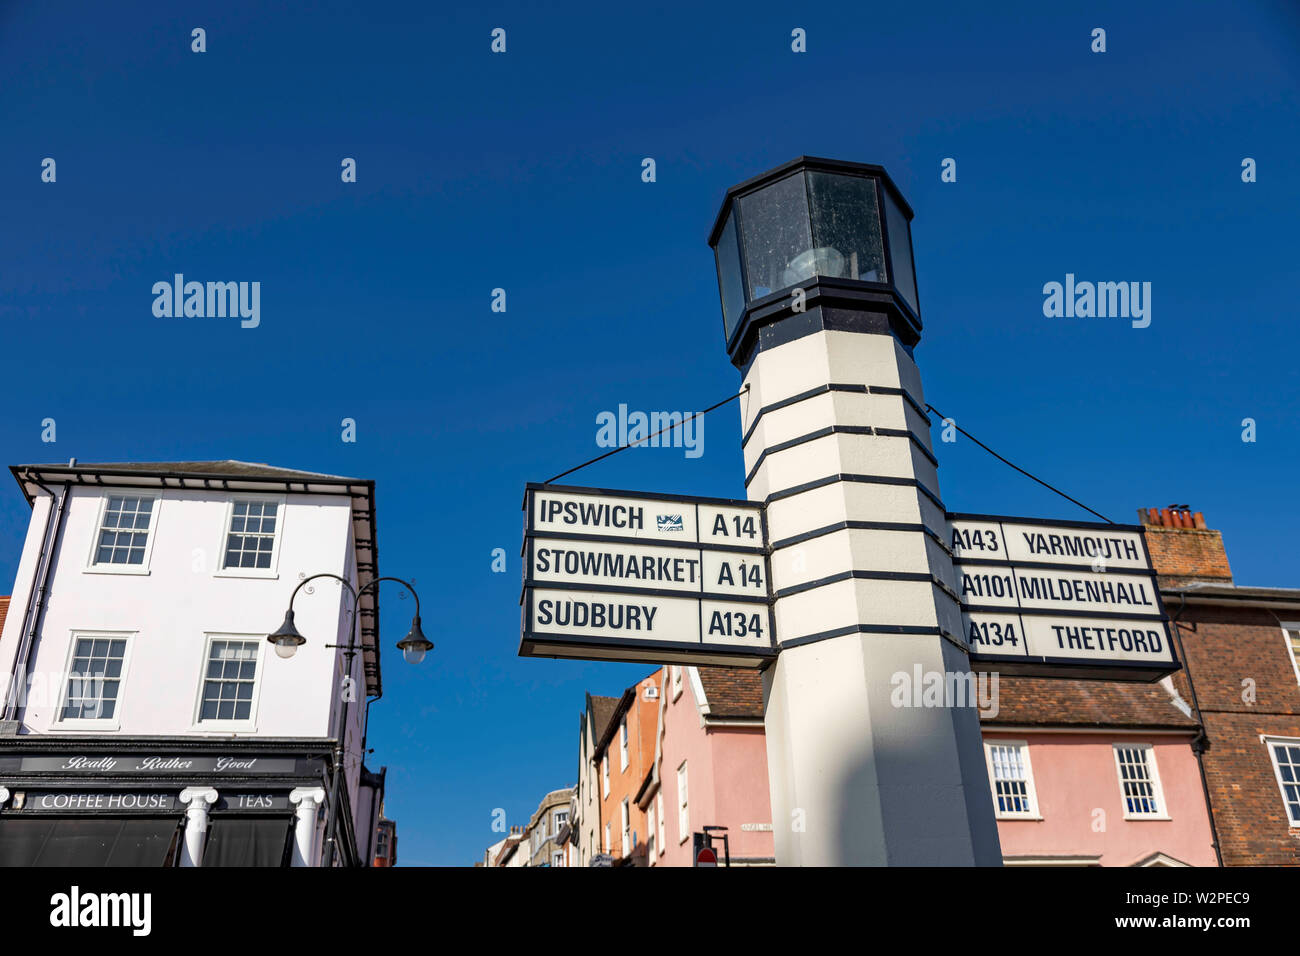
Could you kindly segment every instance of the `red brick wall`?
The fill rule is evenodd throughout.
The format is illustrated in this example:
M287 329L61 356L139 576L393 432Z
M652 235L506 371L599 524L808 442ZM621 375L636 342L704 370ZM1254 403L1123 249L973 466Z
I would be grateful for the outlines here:
M1300 866L1300 829L1290 827L1267 747L1259 738L1261 734L1300 738L1300 718L1282 719L1275 716L1237 713L1205 713L1204 718L1211 745L1205 756L1206 773L1225 866Z
M1189 530L1147 526L1146 531L1147 544L1162 587L1181 587L1197 580L1225 584L1232 584L1232 575L1220 532L1208 529Z
M1180 609L1178 597L1166 597L1167 611L1176 616L1187 669L1193 680L1209 742L1203 759L1224 865L1300 865L1300 830L1290 826L1267 747L1260 735L1300 738L1300 686L1280 625L1268 609L1188 605ZM1188 695L1186 673L1175 678L1184 696Z
M1165 594L1166 609L1176 620L1186 668L1174 678L1181 694L1190 701L1188 676L1193 683L1208 741L1203 763L1224 865L1300 865L1300 828L1291 827L1267 746L1260 735L1300 738L1300 686L1280 621L1270 609L1223 605L1184 604L1178 595ZM1208 528L1201 513L1173 506L1165 509L1139 509L1148 546L1162 588L1178 588L1199 580L1223 586L1234 584L1220 533Z

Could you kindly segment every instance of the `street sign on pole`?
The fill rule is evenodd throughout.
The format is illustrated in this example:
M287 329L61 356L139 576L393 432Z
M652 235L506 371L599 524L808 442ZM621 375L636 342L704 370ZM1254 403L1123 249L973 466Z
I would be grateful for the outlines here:
M775 657L765 517L762 505L746 501L529 484L525 496L524 572L520 655L758 667Z
M717 853L710 847L706 846L699 849L696 856L695 867L717 867Z
M1020 675L1152 682L1179 669L1142 526L959 514L950 514L951 545L964 629L973 667Z

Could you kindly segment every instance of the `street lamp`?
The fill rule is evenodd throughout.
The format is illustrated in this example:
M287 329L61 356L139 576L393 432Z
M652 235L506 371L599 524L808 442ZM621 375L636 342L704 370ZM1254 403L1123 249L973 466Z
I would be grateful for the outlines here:
M277 656L284 659L288 659L294 656L299 646L306 643L306 639L297 631L294 621L294 613L292 609L286 612L285 618L279 629L268 636L268 640L273 643Z
M296 628L293 605L299 591L308 583L319 578L329 578L339 581L353 597L347 644L324 646L343 649L346 661L345 674L350 677L354 658L360 646L356 640L356 623L360 597L370 591L376 591L381 581L394 581L403 585L415 598L416 606L411 628L397 646L406 661L413 664L419 663L435 645L425 637L421 627L419 595L408 581L394 577L377 577L357 590L346 579L331 573L319 573L301 580L292 593L285 617L279 628L267 636L267 640L274 645L276 654L283 659L291 658L307 640ZM345 693L335 745L331 779L323 866L333 866L337 842L337 820L343 772L344 746L350 695Z
M398 649L402 650L404 658L408 663L417 664L423 660L427 652L434 648L434 644L427 640L422 631L418 610L410 630L405 638L396 645Z

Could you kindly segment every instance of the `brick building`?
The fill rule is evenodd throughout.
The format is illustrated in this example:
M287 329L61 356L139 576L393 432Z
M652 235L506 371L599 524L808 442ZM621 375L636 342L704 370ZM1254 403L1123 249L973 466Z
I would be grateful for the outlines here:
M1156 685L1002 677L996 715L982 715L983 734L1005 862L1043 865L1300 865L1300 589L1236 586L1221 535L1185 506L1138 511L1184 670ZM1137 776L1150 791L1152 803L1141 813L1130 813L1123 760L1138 758Z
M1139 510L1167 610L1174 622L1185 669L1174 682L1200 715L1205 737L1201 762L1223 865L1300 865L1300 667L1300 589L1250 587L1235 585L1220 532L1208 529L1202 516L1183 506Z
M612 857L615 865L646 865L647 815L636 803L636 795L654 760L660 692L663 672L662 668L625 690L598 740L592 758L597 771L600 797L600 852Z
M383 816L382 808L377 827L373 865L375 867L391 867L396 865L397 857L397 843L396 822Z

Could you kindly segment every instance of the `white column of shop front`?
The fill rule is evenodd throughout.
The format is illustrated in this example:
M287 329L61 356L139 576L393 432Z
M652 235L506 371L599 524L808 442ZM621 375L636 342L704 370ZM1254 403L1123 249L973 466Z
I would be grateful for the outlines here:
M893 335L821 330L759 352L745 378L750 392L742 401L748 498L766 502L779 658L764 674L766 736L777 864L782 865L1001 865L1001 857L976 710L969 708L895 707L891 701L894 674L969 672L953 572L919 375L912 358Z
M208 826L208 809L218 801L219 792L210 787L189 787L179 793L179 801L187 806L186 814L187 818L184 834L180 866L185 867L201 867Z
M317 849L316 845L318 808L323 804L325 796L323 787L299 788L292 791L289 796L290 803L296 805L296 818L293 857L290 866L297 867L317 867Z

